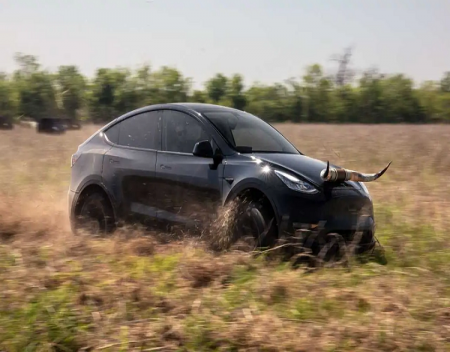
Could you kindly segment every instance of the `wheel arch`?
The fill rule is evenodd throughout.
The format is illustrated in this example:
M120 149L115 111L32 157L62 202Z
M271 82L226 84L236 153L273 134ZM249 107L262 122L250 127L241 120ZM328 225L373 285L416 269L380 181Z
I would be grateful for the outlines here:
M104 186L100 183L93 181L84 184L80 192L75 204L73 214L78 215L81 208L83 199L90 195L95 193L99 193L103 195L108 202L113 212L115 218L117 221L117 215L116 210L111 198L108 193Z
M280 221L279 216L276 205L273 199L269 194L264 188L265 184L258 182L249 182L251 183L244 182L246 183L237 184L229 193L224 202L224 206L228 205L233 201L237 200L247 194L250 194L250 198L253 199L257 198L259 196L263 196L268 202L275 217L277 229L279 227Z

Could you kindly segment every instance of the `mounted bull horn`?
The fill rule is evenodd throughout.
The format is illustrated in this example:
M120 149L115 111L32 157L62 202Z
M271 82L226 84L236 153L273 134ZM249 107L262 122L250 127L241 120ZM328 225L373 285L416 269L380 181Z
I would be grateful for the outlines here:
M391 161L384 169L377 173L371 174L366 174L360 173L356 171L343 168L330 168L328 160L327 162L327 168L321 171L320 177L325 181L332 182L354 181L361 182L369 182L374 181L381 177L386 171L392 163Z

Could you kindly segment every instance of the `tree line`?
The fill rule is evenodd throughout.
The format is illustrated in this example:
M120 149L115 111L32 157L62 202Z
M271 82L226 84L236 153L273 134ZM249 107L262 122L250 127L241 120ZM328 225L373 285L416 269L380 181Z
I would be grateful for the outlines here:
M18 53L15 57L18 69L11 74L0 73L0 114L16 119L27 118L38 120L44 117L63 117L96 122L106 122L128 111L150 104L174 102L197 102L218 104L232 107L252 113L268 121L275 122L290 121L294 122L333 123L441 123L450 122L450 71L445 73L440 81L427 81L416 86L413 80L402 74L386 75L375 69L367 69L357 79L346 69L347 62L341 60L337 74L326 75L322 67L316 63L307 67L302 77L273 84L254 83L245 88L243 76L238 73L228 77L219 72L205 83L203 89L192 89L192 80L175 68L164 66L154 71L150 65L143 65L135 70L124 68L99 68L91 79L82 75L75 65L60 66L55 73L42 68L37 57Z

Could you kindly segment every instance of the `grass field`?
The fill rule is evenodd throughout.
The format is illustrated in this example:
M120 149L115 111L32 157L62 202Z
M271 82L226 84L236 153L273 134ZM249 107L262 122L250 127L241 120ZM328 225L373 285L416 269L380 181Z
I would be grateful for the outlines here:
M305 154L365 172L376 172L392 160L391 168L379 181L367 184L375 205L378 238L384 248L387 262L372 259L311 271L306 268L292 268L288 262L265 260L242 250L216 254L210 252L200 243L190 239L163 244L151 236L122 232L109 239L91 239L70 234L66 212L71 155L82 141L97 129L91 126L59 136L40 135L29 129L17 127L12 132L0 131L0 351L311 351L450 351L450 185L448 175L450 168L450 126L430 126L298 125L286 124L276 126Z

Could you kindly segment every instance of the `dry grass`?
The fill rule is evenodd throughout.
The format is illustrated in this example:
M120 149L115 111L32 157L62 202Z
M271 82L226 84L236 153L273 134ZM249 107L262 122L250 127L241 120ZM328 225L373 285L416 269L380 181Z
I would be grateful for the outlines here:
M368 187L374 199L378 224L377 234L386 251L388 264L382 265L375 260L363 262L352 261L350 268L334 267L311 273L305 269L292 269L287 262L270 262L241 251L218 254L207 251L200 243L190 240L161 244L155 237L123 232L113 238L100 240L74 236L68 231L66 198L70 169L70 154L98 127L90 127L61 136L40 135L31 130L18 128L10 132L0 132L0 351L72 351L83 350L123 351L127 350L198 351L216 350L239 351L394 351L450 351L450 248L447 231L450 227L448 171L450 167L449 150L450 126L358 126L286 125L276 126L306 154L364 172L375 172L392 159L393 164L385 176Z

